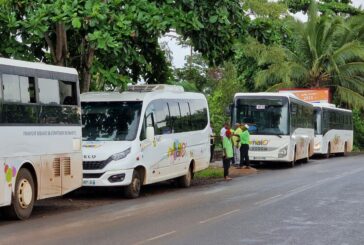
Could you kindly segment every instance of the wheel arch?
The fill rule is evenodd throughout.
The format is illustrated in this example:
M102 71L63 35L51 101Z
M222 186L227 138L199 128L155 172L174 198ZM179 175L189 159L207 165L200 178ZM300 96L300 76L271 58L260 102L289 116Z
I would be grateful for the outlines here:
M135 167L134 170L139 172L142 182L143 186L146 183L147 179L147 171L146 167L142 165L139 165Z
M34 183L35 199L36 201L38 198L38 180L36 171L32 163L30 162L24 162L21 166L18 171L21 169L27 169L31 174L33 178Z

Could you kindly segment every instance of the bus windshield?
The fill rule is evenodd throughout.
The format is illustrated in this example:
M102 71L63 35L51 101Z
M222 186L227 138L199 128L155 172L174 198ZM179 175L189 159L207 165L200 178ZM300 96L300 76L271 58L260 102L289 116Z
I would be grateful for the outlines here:
M252 97L245 97L243 98L238 98L236 104L236 120L233 122L243 123L247 123L249 126L249 130L251 134L264 135L285 135L289 134L288 107L288 99L283 97L281 98L272 98L266 97L262 98Z
M81 104L82 108L82 132L84 141L130 141L135 140L141 115L142 102L135 102L129 101L127 102L84 102Z
M322 134L321 126L321 122L322 110L319 108L315 108L314 111L314 125L315 135L319 135Z

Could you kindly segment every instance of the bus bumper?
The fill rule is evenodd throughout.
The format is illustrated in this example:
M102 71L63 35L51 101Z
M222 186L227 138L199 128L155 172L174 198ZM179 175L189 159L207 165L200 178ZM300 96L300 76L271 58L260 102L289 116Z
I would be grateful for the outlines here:
M131 169L128 169L124 170L119 170L107 171L103 173L97 173L90 171L84 171L83 174L83 186L89 186L87 187L93 186L97 187L116 186L126 186L130 184L132 179L133 171L135 170Z

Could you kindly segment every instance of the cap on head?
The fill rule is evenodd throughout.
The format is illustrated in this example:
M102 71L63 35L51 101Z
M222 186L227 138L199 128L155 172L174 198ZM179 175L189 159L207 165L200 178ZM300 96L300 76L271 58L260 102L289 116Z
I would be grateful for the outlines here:
M249 129L249 125L247 124L246 124L243 126L247 129Z
M226 134L227 138L229 136L231 136L231 131L229 130L227 130L225 134Z

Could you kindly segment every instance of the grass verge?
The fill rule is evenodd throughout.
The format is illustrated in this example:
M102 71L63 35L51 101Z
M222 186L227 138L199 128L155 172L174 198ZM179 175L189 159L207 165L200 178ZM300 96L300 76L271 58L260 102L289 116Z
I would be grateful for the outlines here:
M211 166L203 170L196 173L195 172L194 178L197 179L208 179L223 178L223 169L219 167L213 167Z

